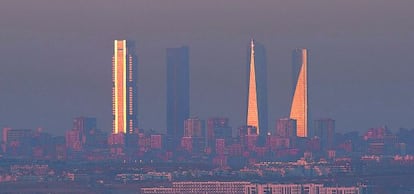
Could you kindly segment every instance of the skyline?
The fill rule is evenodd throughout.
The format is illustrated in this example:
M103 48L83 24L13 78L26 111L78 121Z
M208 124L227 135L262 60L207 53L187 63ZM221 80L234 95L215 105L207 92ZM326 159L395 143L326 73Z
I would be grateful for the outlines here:
M329 117L335 119L337 130L364 130L370 127L387 125L394 129L400 127L414 128L411 117L414 95L409 90L414 82L410 73L413 69L410 55L414 41L411 9L413 2L399 1L395 3L371 0L355 3L320 0L309 2L294 1L286 2L256 2L254 7L251 3L242 0L235 6L230 6L236 1L220 2L221 8L213 3L180 1L175 5L159 7L160 1L145 3L128 2L124 4L115 5L109 1L91 1L82 6L77 3L54 2L45 7L46 1L39 0L35 2L0 2L0 24L5 27L0 34L0 49L1 67L0 86L2 107L0 111L0 127L9 126L13 128L31 128L42 127L53 133L60 133L69 128L73 117L84 115L98 118L99 128L110 132L110 58L113 39L121 38L137 40L137 52L139 59L140 105L145 112L139 112L140 127L161 130L166 128L155 120L165 120L164 49L184 44L191 47L191 115L204 119L213 116L228 116L232 127L244 122L244 99L239 98L245 94L245 43L252 37L265 44L268 51L269 99L269 126L273 127L276 119L288 116L290 97L290 51L295 48L307 47L312 52L310 79L312 95L311 104L314 118ZM127 18L125 23L114 23L113 19ZM205 91L209 91L217 95L206 95ZM256 14L245 16L247 12Z

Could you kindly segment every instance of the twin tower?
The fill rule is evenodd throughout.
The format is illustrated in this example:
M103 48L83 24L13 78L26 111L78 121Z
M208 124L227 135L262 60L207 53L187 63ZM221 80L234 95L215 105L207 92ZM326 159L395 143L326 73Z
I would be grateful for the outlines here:
M268 128L267 83L267 75L266 54L264 46L252 40L249 47L247 72L248 82L247 118L246 119L248 126L256 127L256 133L264 137L268 132ZM297 137L307 137L308 133L308 127L309 123L308 116L309 111L308 108L308 68L307 70L308 62L308 53L307 49L294 49L292 56L292 68L293 78L292 82L293 86L292 101L289 118L296 120L297 132Z
M137 121L137 64L135 52L135 46L132 42L124 40L114 40L114 54L112 62L112 97L113 133L133 133L138 128ZM184 120L189 117L189 54L188 47L175 48L167 49L167 134L173 136L182 137ZM248 51L247 79L248 91L246 126L256 127L257 133L261 136L268 134L267 78L266 55L264 46L252 40L250 43ZM297 124L297 136L302 137L306 137L308 132L308 72L307 68L308 62L308 54L306 49L297 49L293 51L293 64L292 68L293 78L293 86L292 103L290 113L290 118L296 120Z

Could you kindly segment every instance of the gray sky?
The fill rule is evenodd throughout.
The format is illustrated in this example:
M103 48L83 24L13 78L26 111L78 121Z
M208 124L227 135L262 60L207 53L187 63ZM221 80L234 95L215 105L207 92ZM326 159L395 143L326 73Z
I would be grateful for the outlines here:
M165 124L165 48L186 45L190 46L191 90L191 115L205 119L210 116L229 116L233 127L241 125L244 120L246 88L245 84L246 46L252 37L265 45L268 57L269 125L273 131L276 118L287 116L289 112L291 81L291 50L297 47L310 48L310 103L313 118L330 117L336 119L338 131L360 130L385 125L392 128L405 127L414 128L413 112L414 108L414 65L412 52L414 44L414 1L410 0L271 0L265 1L235 0L20 0L0 0L0 127L7 126L18 128L31 128L42 127L57 135L70 128L72 118L81 115L98 117L99 128L110 131L111 123L111 60L113 39L136 39L139 59L139 123L142 128L164 131Z

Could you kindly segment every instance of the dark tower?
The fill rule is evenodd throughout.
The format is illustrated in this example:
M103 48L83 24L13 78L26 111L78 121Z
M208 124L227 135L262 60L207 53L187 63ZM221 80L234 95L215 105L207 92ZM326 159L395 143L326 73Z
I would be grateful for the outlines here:
M184 122L189 116L189 48L185 46L177 48L167 48L166 53L167 77L167 127L167 134L172 140L174 145L178 143L179 139L183 136L184 126Z

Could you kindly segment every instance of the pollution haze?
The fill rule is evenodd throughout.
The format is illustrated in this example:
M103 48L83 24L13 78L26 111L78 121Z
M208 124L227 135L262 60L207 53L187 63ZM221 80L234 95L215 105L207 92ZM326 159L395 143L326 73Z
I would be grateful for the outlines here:
M166 119L166 77L165 48L187 45L190 49L190 115L205 119L212 116L229 116L232 127L238 127L245 122L247 90L246 79L247 47L252 37L266 47L268 62L268 90L269 130L274 130L275 120L289 115L291 92L291 53L294 48L309 48L309 103L312 119L329 117L335 119L337 131L363 130L384 125L393 129L414 127L413 111L414 107L414 64L413 60L414 34L414 0L368 0L354 1L332 0L270 0L266 1L234 0L87 0L56 1L48 0L1 0L0 8L0 127L33 128L41 127L53 134L61 134L71 128L72 118L80 115L97 117L99 128L109 132L111 128L111 61L114 39L126 39L136 41L139 68L138 79L138 117L139 127L164 132Z

